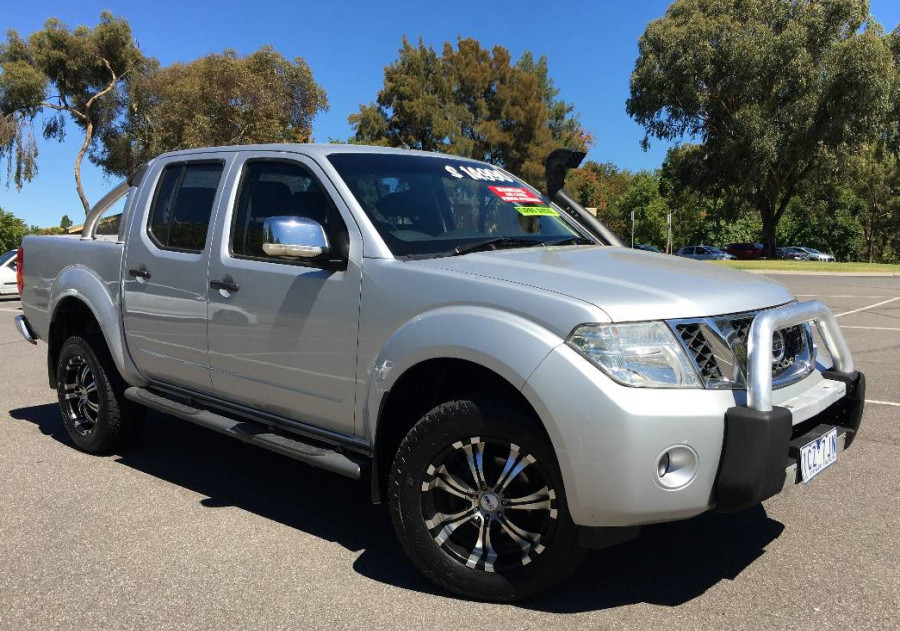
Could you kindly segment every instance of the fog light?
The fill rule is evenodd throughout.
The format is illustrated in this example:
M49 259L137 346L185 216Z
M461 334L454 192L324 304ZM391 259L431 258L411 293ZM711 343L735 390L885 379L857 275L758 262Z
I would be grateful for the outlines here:
M668 452L666 452L661 457L658 462L658 477L663 478L668 471L670 463L670 458Z
M658 455L656 467L656 483L668 490L675 490L683 488L690 484L697 473L699 458L695 450L687 445L672 445Z

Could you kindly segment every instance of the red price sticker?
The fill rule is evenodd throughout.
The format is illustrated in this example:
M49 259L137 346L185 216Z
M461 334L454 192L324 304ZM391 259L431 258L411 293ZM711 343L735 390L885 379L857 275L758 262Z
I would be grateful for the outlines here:
M505 202L518 203L526 203L530 202L539 203L543 203L543 201L532 193L527 189L518 187L500 186L489 186L488 188Z

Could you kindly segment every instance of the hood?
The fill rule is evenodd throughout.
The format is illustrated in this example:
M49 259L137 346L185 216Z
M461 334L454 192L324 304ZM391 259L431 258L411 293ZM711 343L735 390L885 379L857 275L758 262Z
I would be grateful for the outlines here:
M600 308L615 322L697 317L734 313L770 307L791 301L794 297L786 287L763 276L726 268L712 263L618 247L599 247L570 246L522 248L424 260L415 262L425 266L501 280L541 289L579 299Z

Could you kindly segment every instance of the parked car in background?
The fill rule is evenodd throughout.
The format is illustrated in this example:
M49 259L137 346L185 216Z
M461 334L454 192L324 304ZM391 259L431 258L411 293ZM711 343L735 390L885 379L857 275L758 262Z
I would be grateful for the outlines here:
M712 246L707 246L702 245L698 246L688 246L680 248L676 254L683 257L699 260L734 260L736 257Z
M663 253L659 249L654 246L645 244L636 244L633 249L637 249L657 253Z
M0 255L0 295L5 295L18 294L16 275L17 268L16 265L16 258L17 250L12 250Z
M758 259L763 257L764 248L762 244L758 243L731 243L726 245L725 251L737 259L748 260Z
M813 248L800 246L795 248L804 252L808 255L806 259L810 260L824 262L833 262L837 259L831 254L824 253Z
M776 249L776 255L778 259L791 260L809 260L809 254L797 247L780 247Z

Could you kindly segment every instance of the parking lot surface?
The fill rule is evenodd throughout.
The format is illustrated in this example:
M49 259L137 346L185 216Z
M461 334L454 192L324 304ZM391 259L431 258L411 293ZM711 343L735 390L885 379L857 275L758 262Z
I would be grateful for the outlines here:
M10 325L19 301L0 297L0 629L450 629L799 629L900 629L900 371L900 277L777 276L802 300L823 300L838 316L858 368L867 373L868 400L861 433L853 447L808 486L796 486L757 507L732 515L709 514L684 522L646 527L638 540L611 550L592 552L577 577L548 595L519 605L493 605L460 600L434 589L407 561L393 536L386 510L369 504L365 487L166 416L150 414L140 446L116 456L98 458L75 451L67 439L46 374L45 345L29 346Z

